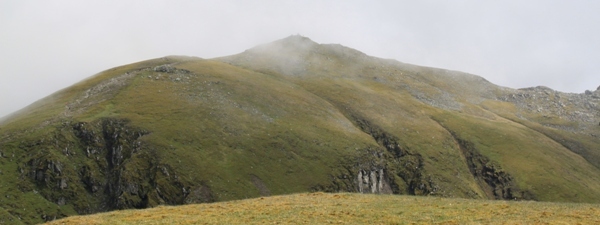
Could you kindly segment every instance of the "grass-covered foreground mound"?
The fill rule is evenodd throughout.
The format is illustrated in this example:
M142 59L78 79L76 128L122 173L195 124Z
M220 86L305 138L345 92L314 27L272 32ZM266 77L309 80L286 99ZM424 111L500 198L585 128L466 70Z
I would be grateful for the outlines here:
M258 198L225 202L179 206L160 206L155 208L142 210L124 210L85 216L76 216L48 223L52 224L414 224L528 224L600 224L600 204L546 203L527 201L516 202L510 201L460 199L433 197L353 194L349 193L334 194L322 193L310 193Z

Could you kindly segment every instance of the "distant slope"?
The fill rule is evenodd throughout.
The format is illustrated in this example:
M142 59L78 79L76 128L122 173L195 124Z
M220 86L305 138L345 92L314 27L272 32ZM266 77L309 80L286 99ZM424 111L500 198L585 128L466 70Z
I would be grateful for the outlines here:
M518 90L497 86L478 76L440 69L423 67L377 58L343 46L318 44L305 37L293 36L253 48L236 55L212 59L172 56L144 61L107 70L41 100L9 118L0 127L0 178L7 182L0 186L0 207L22 223L37 223L76 214L87 214L111 210L221 201L310 191L384 193L489 199L531 200L570 202L600 202L600 128L599 91L577 94L566 94L542 88Z
M73 217L49 223L50 224L139 224L155 223L168 224L327 224L432 224L543 224L600 224L600 215L599 204L550 203L493 201L429 197L370 195L363 195L344 193L336 194L312 193L249 199L238 201L170 207L160 207L143 210L130 210L105 213L89 216Z

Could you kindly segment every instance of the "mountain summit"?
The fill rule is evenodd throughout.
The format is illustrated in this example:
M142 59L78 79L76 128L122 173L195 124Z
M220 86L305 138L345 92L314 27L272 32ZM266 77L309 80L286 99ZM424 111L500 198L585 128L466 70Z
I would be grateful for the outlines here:
M359 51L336 44L319 44L303 36L291 36L235 55L211 59L177 56L154 59L109 69L43 99L13 115L0 125L0 191L0 222L37 223L71 215L92 213L112 210L219 201L311 191L377 193L489 199L584 202L600 202L600 99L597 91L578 94L562 93L543 87L516 89L497 86L478 76L455 71L418 66L369 56Z

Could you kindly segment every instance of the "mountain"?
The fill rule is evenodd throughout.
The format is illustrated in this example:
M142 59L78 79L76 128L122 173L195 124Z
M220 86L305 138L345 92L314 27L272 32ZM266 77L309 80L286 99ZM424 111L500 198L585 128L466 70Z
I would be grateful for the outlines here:
M558 92L544 87L513 89L495 85L478 76L454 71L418 66L370 56L353 49L335 44L318 44L303 36L292 36L230 56L208 59L173 55L109 69L51 95L6 118L0 125L0 218L0 222L37 223L76 214L87 214L121 209L222 201L312 191L377 193L468 198L600 203L600 89L579 94Z

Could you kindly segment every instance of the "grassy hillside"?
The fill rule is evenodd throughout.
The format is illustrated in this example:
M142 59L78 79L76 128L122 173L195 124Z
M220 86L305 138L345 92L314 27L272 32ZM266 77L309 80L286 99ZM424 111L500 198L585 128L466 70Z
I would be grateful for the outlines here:
M238 224L577 224L593 224L600 223L600 204L549 203L456 199L448 198L380 195L365 195L345 193L332 194L318 193L267 197L227 202L179 206L164 206L143 210L127 210L84 216L77 216L51 222L47 224Z
M0 213L9 214L9 221L28 224L42 222L73 215L125 209L223 201L312 191L378 193L485 199L599 203L600 199L599 128L589 121L599 121L600 91L581 95L556 93L543 88L517 90L496 86L477 76L458 72L417 66L368 56L358 51L338 45L320 45L304 37L292 36L236 55L214 59L170 56L109 69L34 103L0 124L0 192Z

